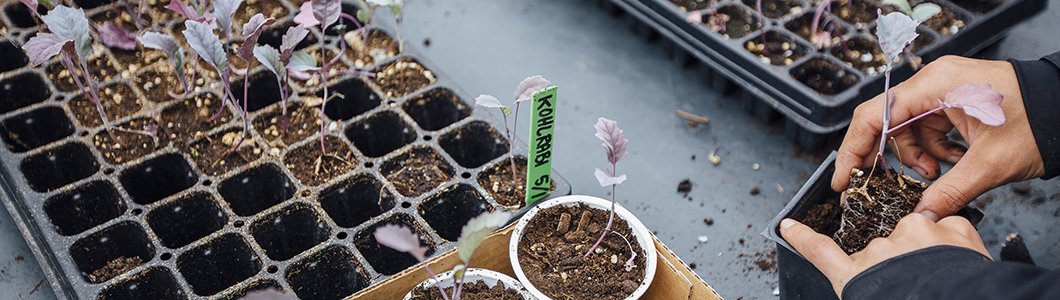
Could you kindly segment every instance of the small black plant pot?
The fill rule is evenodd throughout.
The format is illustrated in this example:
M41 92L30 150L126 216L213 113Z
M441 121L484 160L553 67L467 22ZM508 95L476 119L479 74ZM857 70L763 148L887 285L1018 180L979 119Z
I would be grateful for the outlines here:
M834 172L837 152L833 151L824 161L798 192L777 216L769 223L761 234L777 243L777 263L779 282L780 299L784 300L793 299L811 299L815 300L830 299L839 299L827 277L781 237L779 229L780 222L787 217L801 222L806 218L812 208L827 201L838 199L841 193L831 190L831 176ZM977 209L965 207L955 214L967 218L973 225L977 225L984 215Z

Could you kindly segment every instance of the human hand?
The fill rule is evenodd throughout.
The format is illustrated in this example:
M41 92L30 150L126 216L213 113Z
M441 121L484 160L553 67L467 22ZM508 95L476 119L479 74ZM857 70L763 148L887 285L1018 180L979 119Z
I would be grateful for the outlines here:
M874 239L861 251L848 256L831 238L816 232L809 227L791 219L784 219L780 225L780 231L785 240L814 265L830 280L837 295L841 296L844 287L853 277L876 264L905 253L934 246L947 245L969 248L990 257L977 231L965 218L955 216L947 217L936 223L919 213L913 213L901 219L889 237Z
M968 83L987 83L1004 96L1001 106L1005 114L1006 123L998 127L988 126L967 115L960 109L946 109L939 113L927 116L890 134L896 142L900 160L924 178L937 180L924 191L922 200L913 212L921 212L933 220L953 214L982 193L1009 182L1020 181L1042 176L1044 172L1043 163L1029 125L1016 75L1009 62L981 60L952 56L944 56L926 66L909 79L892 88L897 98L892 111L892 127L938 106L937 99L944 99L946 93ZM882 127L884 96L880 95L856 107L843 143L839 149L831 185L834 190L841 191L848 186L851 169L855 167L871 167L875 161ZM950 140L947 135L955 126L968 144L968 148ZM940 177L939 159L956 164L950 171Z

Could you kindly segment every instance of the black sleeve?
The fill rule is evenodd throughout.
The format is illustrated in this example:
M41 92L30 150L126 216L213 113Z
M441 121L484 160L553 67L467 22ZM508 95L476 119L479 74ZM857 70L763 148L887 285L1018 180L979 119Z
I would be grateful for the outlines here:
M1034 61L1027 61L1009 60L1013 67L1020 85L1020 89L1030 126L1044 164L1044 174L1043 179L1049 179L1060 175L1060 51Z
M856 276L844 287L842 300L863 299L960 299L964 300L981 299L1060 299L1060 270L1050 270L1023 263L991 261L989 257L970 249L952 246L935 246L908 253L882 262L864 271Z

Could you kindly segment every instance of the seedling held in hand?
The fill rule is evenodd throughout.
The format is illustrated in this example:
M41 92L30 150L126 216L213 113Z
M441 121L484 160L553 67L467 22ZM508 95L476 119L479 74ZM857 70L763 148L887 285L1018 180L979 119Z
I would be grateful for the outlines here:
M597 167L594 174L602 187L610 186L612 190L611 194L612 200L608 222L603 231L600 237L592 247L590 247L584 256L587 257L596 249L603 240L606 235L610 232L622 238L626 243L631 253L629 260L624 265L627 272L636 266L632 263L637 255L633 249L627 238L616 232L611 232L611 227L613 223L615 203L615 190L617 186L626 180L626 175L617 175L617 162L623 159L628 153L626 149L629 141L625 137L623 131L618 127L617 122L601 117L594 126L596 130L595 136L601 140L608 161L613 166L609 169Z
M439 290L444 299L455 300L460 299L460 295L464 282L464 271L470 264L474 256L475 251L489 234L507 223L511 216L510 212L500 211L485 213L472 219L462 228L461 235L458 239L458 248L457 252L459 259L465 264L455 266L453 291L452 295L446 294L437 276L425 263L425 255L429 248L420 245L420 238L408 228L402 225L388 224L378 228L374 234L378 243L396 250L413 255L436 280L435 285Z
M511 127L508 126L507 120L507 116L512 113L511 109L504 105L496 98L490 95L481 95L476 98L476 106L491 108L497 108L501 110L505 124L506 134L509 144L509 158L512 170L513 182L518 182L516 175L517 171L514 159L514 142L512 135L517 126L518 112L520 103L533 99L533 94L550 86L550 82L539 75L535 75L524 79L520 84L514 94L516 107L514 120Z

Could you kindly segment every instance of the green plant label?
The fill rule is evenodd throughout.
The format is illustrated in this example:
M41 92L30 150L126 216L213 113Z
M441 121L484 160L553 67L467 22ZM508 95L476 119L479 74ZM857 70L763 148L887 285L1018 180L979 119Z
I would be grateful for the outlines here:
M525 203L529 205L542 199L550 193L552 183L551 178L551 166L553 149L557 86L551 86L533 94L533 102L532 117L529 136L529 157L527 169L527 189Z

